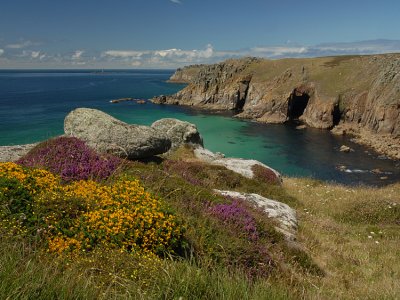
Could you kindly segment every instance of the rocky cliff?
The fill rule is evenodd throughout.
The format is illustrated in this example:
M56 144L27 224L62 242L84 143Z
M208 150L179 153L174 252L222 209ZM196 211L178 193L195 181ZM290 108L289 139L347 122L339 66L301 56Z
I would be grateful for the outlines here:
M325 57L319 58L271 60L252 58L229 60L213 65L201 65L191 66L180 69L171 77L171 81L189 83L184 89L173 95L156 97L152 101L156 103L188 105L213 109L237 111L237 117L256 120L267 123L282 123L297 120L315 128L328 129L334 128L336 132L358 134L363 134L359 141L366 143L393 157L400 158L400 54L387 54L383 55ZM376 140L375 135L379 135L379 144Z

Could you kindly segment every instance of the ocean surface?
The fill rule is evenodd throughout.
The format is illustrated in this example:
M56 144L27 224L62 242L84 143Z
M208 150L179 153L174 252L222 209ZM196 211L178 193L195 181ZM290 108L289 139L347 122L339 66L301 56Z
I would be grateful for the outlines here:
M63 133L63 121L66 114L74 108L83 107L96 108L104 111L125 122L148 125L161 118L171 117L195 123L204 139L205 147L213 151L221 152L230 157L238 157L256 159L276 169L285 175L292 176L305 176L352 185L374 185L378 186L400 181L400 167L399 163L378 155L368 148L352 143L348 138L335 136L324 130L308 128L301 130L295 129L295 125L269 125L234 119L227 113L217 113L177 106L156 105L151 103L139 104L132 102L121 102L113 105L110 100L128 97L148 99L156 95L173 93L181 89L185 85L166 83L173 70L108 70L104 72L97 72L90 70L15 70L11 71L1 70L0 75L0 145L10 145L37 142ZM338 150L343 143L351 147L356 151L349 153L343 153Z

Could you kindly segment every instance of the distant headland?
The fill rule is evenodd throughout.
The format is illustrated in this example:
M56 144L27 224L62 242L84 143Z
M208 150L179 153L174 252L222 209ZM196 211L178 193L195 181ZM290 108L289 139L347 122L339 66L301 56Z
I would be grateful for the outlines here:
M152 99L153 103L195 106L210 109L238 111L235 117L254 120L265 123L301 122L311 127L330 130L336 134L354 134L355 141L372 147L379 152L396 159L400 159L400 72L400 54L384 54L382 55L347 56L295 59L270 60L257 58L232 59L212 65L192 65L177 70L170 78L170 82L189 83L186 87L174 95L159 96Z

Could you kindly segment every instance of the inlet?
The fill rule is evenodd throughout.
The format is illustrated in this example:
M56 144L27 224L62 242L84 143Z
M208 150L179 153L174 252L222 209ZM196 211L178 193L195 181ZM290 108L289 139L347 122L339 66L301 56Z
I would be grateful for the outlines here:
M290 95L288 103L288 110L287 115L289 119L289 121L293 121L298 120L300 116L302 116L308 104L310 97L307 93L298 91L295 89L291 95Z

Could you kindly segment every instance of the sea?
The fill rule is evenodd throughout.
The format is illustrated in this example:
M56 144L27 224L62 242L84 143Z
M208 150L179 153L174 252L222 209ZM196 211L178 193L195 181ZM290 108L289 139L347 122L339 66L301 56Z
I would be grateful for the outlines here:
M12 145L38 142L62 134L64 117L72 110L79 107L86 107L99 109L127 123L148 125L161 118L175 118L196 124L204 140L204 146L212 151L224 153L228 157L236 157L258 160L276 169L284 175L305 177L351 185L381 186L400 181L400 163L389 159L376 153L371 149L354 143L347 137L332 135L329 131L310 128L298 130L295 124L276 125L259 123L233 118L232 113L207 111L182 106L158 105L148 102L141 104L131 101L111 104L111 100L129 97L148 100L154 96L172 94L184 88L185 84L176 84L166 82L175 70L0 70L0 145ZM347 145L355 150L346 154L339 151L340 145Z

